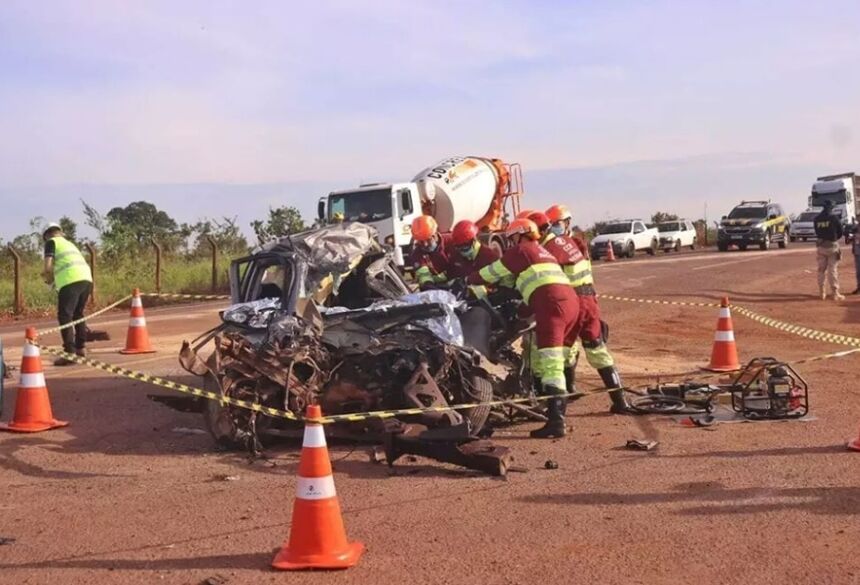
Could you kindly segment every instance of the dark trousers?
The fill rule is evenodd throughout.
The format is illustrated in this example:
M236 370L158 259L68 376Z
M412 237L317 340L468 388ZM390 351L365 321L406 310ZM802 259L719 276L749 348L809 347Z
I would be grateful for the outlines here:
M76 320L83 318L86 304L92 289L92 283L87 281L80 281L64 286L59 290L58 307L58 321L61 326ZM72 353L85 347L87 325L83 322L76 325L62 330L63 347L65 352Z

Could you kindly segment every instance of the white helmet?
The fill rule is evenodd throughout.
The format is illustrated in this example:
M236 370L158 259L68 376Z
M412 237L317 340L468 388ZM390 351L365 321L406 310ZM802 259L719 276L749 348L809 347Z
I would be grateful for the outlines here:
M53 229L55 229L62 230L61 226L58 223L54 222L49 222L44 228L42 233L44 234Z

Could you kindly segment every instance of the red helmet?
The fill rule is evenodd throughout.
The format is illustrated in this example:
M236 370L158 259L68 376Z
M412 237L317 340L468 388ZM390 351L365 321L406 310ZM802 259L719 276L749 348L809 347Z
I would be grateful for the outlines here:
M564 205L558 204L551 207L546 211L546 215L551 223L556 223L560 221L572 219L572 215L568 208Z
M538 211L531 213L528 217L528 219L534 222L539 229L543 229L551 223L550 220L545 213Z
M521 218L522 219L517 219L510 223L505 232L505 236L509 237L520 234L525 236L533 240L537 240L540 236L538 228L534 222L529 219Z
M425 242L431 240L438 232L438 225L436 221L432 216L423 215L414 219L412 223L412 233L413 239L419 242Z
M452 244L455 246L463 246L469 244L475 240L479 232L477 225L473 222L468 220L462 220L453 226L452 235Z
M516 219L524 219L528 218L531 214L535 212L535 210L528 209L520 211L516 216Z

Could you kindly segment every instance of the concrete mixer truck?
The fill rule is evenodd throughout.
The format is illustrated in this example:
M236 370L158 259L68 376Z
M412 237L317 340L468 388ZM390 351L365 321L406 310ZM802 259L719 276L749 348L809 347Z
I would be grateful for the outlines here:
M458 222L465 219L473 221L481 228L481 239L489 245L504 248L502 233L507 224L519 211L519 197L522 192L522 172L518 163L509 164L497 159L470 156L448 158L422 170L410 182L365 184L356 189L334 191L319 200L318 215L321 223L330 223L337 220L362 222L373 226L378 230L380 241L394 248L396 262L402 266L412 244L411 226L413 219L423 214L435 217L441 231L448 232Z

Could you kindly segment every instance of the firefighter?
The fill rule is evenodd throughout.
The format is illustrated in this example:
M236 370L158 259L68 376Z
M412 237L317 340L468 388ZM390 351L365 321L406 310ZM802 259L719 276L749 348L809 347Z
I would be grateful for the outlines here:
M427 215L423 215L414 219L412 223L413 251L411 257L411 263L415 272L415 276L421 290L426 290L446 284L449 279L446 272L449 264L450 238L439 233L437 223L433 217Z
M564 348L572 344L578 336L579 316L579 301L570 287L566 276L553 256L538 244L539 233L536 225L528 219L516 219L508 227L505 232L512 245L500 259L471 274L467 280L467 284L480 285L496 283L507 277L515 278L515 287L534 316L536 323L535 332L539 358L538 366L544 395L551 396L547 408L548 421L543 427L530 433L533 438L548 438L565 436L564 414L566 409L564 365Z
M91 270L84 257L76 246L64 237L63 229L57 223L50 223L43 232L44 248L44 265L43 276L47 284L53 285L58 292L58 321L61 326L83 319L86 304L92 290L92 275ZM64 352L82 357L86 355L85 349L87 328L86 323L81 322L73 327L63 328L61 332ZM66 366L76 363L60 356L53 364L60 366Z
M560 204L554 205L547 209L546 215L551 224L550 231L557 236L573 236L572 231L572 215L566 206ZM585 253L587 253L587 247L585 247Z
M825 284L826 279L832 291L834 300L839 301L844 300L844 296L840 294L838 276L838 264L841 259L841 251L839 245L839 241L843 234L842 226L840 218L833 214L833 202L825 199L822 211L815 219L815 229L817 240L817 253L818 283L820 298L824 300L828 299Z
M463 220L454 225L450 241L453 249L448 258L447 276L451 279L463 278L501 258L498 250L482 244L478 239L479 229L475 223L468 220Z
M621 387L621 380L612 356L606 346L599 306L597 302L591 263L584 251L588 249L581 240L564 235L558 236L551 230L553 223L547 214L536 212L529 218L537 224L541 235L540 243L557 259L577 295L580 305L580 321L579 337L582 343L588 363L598 372L605 387L612 390L608 393L611 400L610 412L614 414L628 414L630 410ZM575 393L575 373L579 352L575 342L565 348L565 374L568 392ZM569 226L570 216L555 223L566 221Z

